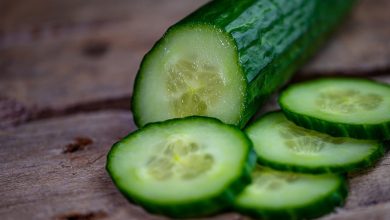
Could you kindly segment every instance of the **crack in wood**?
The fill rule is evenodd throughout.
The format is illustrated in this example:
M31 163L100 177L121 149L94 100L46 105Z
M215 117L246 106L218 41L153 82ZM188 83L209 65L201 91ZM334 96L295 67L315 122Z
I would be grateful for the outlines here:
M0 95L0 129L2 129L8 127L17 125L26 121L30 118L30 113L25 106L21 103L17 101Z
M94 164L96 162L105 156L106 156L105 152L104 154L102 154L97 157L93 160L88 162L87 164L90 165Z
M70 106L63 109L48 109L50 108L38 110L30 115L32 116L28 120L28 122L41 120L46 119L66 116L75 114L84 113L94 112L106 110L129 110L130 112L131 95L127 95L125 96L111 99L107 100L99 100L90 102L80 103L73 106Z
M105 218L108 216L106 212L100 211L95 211L97 212L79 213L77 212L64 214L59 216L54 217L54 219L59 220L95 220Z

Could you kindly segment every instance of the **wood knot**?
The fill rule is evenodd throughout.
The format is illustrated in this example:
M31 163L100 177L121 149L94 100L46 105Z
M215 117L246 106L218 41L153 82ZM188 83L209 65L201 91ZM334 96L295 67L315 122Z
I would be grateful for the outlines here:
M57 220L95 220L102 219L107 217L107 213L106 213L102 211L96 211L98 212L80 213L70 213L61 215L55 218Z
M107 52L109 48L109 44L107 42L103 41L99 41L95 40L96 41L90 41L85 44L82 50L82 53L86 56L92 58L97 58L102 56Z
M67 145L66 146L63 152L64 153L73 153L77 151L84 150L86 146L87 146L93 143L93 140L87 137L76 137L74 140L74 142Z

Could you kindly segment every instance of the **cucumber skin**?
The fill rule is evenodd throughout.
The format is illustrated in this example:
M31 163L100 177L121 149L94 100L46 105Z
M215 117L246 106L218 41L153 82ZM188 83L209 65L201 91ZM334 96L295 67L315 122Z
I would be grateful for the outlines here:
M280 102L279 103L286 117L297 125L305 128L328 134L335 137L350 137L358 139L364 139L385 140L390 139L390 121L379 124L368 124L358 125L333 122L305 115L297 114L290 110L286 107Z
M209 25L221 31L231 38L239 58L238 63L247 81L244 104L240 116L240 120L236 125L242 128L255 113L259 106L277 89L286 83L297 69L313 54L354 4L357 0L303 0L299 1L281 0L214 0L203 6L168 29L167 33L173 31L180 26L203 25ZM136 125L142 127L139 115L143 110L137 109L134 96L137 96L137 81L142 77L140 73L149 53L159 46L164 37L162 37L144 58L136 78L133 91L132 108Z
M116 179L111 170L110 161L114 159L113 155L120 142L138 134L143 130L149 127L160 126L160 125L174 123L179 120L206 120L210 123L215 123L222 124L230 127L238 132L242 133L246 140L248 146L247 158L240 176L234 181L225 187L224 191L205 201L195 201L186 203L174 204L156 204L151 201L144 200L144 199L135 197L124 189L117 188L126 198L129 202L141 205L146 210L151 213L160 214L171 217L176 218L200 217L209 215L230 208L235 198L246 186L252 182L251 174L256 164L256 155L253 149L252 143L245 133L244 133L235 126L223 124L220 120L214 118L199 116L189 116L184 118L167 120L163 122L157 122L148 124L143 128L134 132L129 134L120 141L115 143L107 155L106 171L107 171L115 186L118 186Z
M270 220L275 219L293 220L298 219L310 219L318 217L333 211L335 207L343 205L348 194L348 186L346 181L343 176L339 176L340 180L336 190L328 194L317 200L309 205L304 206L300 207L292 207L289 209L269 209L265 208L260 210L255 210L250 208L240 207L236 206L235 208L238 212L254 217L254 218L265 219L265 220L270 219Z
M349 137L358 139L379 140L390 140L390 121L385 122L378 124L349 124L331 121L297 113L294 112L287 107L287 105L283 104L283 97L288 89L282 92L278 100L279 105L286 117L297 125L305 128L328 134L335 137ZM363 81L370 83L380 84L384 86L390 87L390 85L366 79L360 79L336 78L339 79L343 79ZM309 82L314 84L315 82ZM316 80L320 81L321 79Z

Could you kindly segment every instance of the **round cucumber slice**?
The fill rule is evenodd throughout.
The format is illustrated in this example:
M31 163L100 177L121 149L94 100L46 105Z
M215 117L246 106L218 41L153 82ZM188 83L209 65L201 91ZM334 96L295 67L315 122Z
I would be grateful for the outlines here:
M212 214L225 208L232 203L235 197L251 180L250 175L256 160L252 151L251 142L244 133L237 128L224 124L216 119L200 117L188 117L183 119L174 119L159 123L153 123L129 135L113 146L108 155L106 168L116 186L129 199L141 205L150 212L162 214L174 217L191 217Z
M379 141L371 140L363 140L348 138L338 138L334 137L298 126L286 118L282 112L273 112L267 114L246 129L246 132L252 141L257 154L259 163L281 170L286 170L298 172L313 173L338 172L345 172L373 165L384 153L384 146Z
M210 25L193 25L179 26L169 30L166 34L146 56L143 61L135 83L132 107L136 124L141 127L150 122L163 121L167 119L178 118L194 115L215 117L229 124L236 124L240 122L244 106L246 90L246 78L239 66L235 44L228 34L222 32Z
M282 92L279 101L281 107L287 117L298 125L335 136L344 137L352 137L360 139L390 139L390 86L385 84L363 79L327 78L292 85Z
M348 192L346 183L343 177L333 174L323 174L319 175L284 172L274 170L262 167L257 167L253 172L252 176L253 180L237 198L235 202L235 206L238 211L257 218L266 219L304 219L317 217L332 211L335 207L343 204Z

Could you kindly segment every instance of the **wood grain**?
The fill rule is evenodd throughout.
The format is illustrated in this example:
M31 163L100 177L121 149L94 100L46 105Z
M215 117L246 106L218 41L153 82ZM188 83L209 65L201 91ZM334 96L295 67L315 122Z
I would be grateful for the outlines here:
M339 29L321 51L312 59L310 63L303 68L301 72L305 75L310 75L314 74L319 75L362 75L385 74L390 74L390 7L390 1L386 0L361 0L355 8L344 24Z
M93 219L165 219L148 213L141 208L126 201L115 188L104 169L107 153L111 145L129 132L135 129L130 112L125 111L108 111L98 113L82 114L33 122L14 128L10 128L0 132L0 170L0 194L2 198L0 202L0 216L4 219L68 219L72 217L89 216ZM377 215L381 217L390 215L390 209L385 209L390 202L390 174L388 170L390 163L390 155L388 154L375 166L376 167L349 175L350 193L345 207L323 219L345 219L353 215L356 220ZM245 219L247 218L236 213L226 213L209 219ZM379 209L381 215L370 212Z
M106 155L112 144L135 128L131 115L128 111L107 111L99 113L83 114L29 123L18 127L0 131L0 182L0 215L2 220L15 219L97 219L101 218L112 219L165 219L165 218L148 214L142 208L131 204L120 194L112 183L105 170ZM238 214L232 213L218 216L212 219L238 219Z
M206 0L195 1L187 0L160 0L157 2L153 0L112 0L108 1L102 0L69 0L65 1L59 0L34 0L34 4L30 4L29 0L4 0L0 2L0 28L3 33L21 33L28 31L38 35L41 31L43 32L48 28L54 29L48 31L60 31L64 29L82 25L86 26L100 23L127 20L136 20L151 16L151 20L145 22L167 20L175 21L181 17L180 14L185 15L200 5L206 2ZM157 17L164 15L160 19L154 20Z
M0 219L10 220L29 219L89 220L108 219L160 220L167 218L149 214L138 206L130 203L117 191L104 169L107 153L113 143L135 129L129 110L133 81L142 57L158 38L162 35L166 28L207 1L159 0L108 0L35 0L33 5L29 0L0 0L0 171ZM311 62L294 77L293 82L326 75L353 75L369 77L390 84L390 0L361 0L345 23ZM326 220L365 219L384 220L390 219L390 156L388 152L385 157L373 168L349 175L350 191L346 206L320 219ZM248 218L236 213L227 213L207 218L221 220L243 220ZM268 111L278 109L275 96L258 111L258 116Z
M43 118L83 111L110 108L129 108L133 83L141 58L169 26L205 2L201 1L163 0L156 5L152 0L136 0L132 1L116 0L113 4L100 0L95 4L91 1L81 1L41 0L30 9L30 4L21 4L27 0L5 1L0 17L0 53L0 95L23 105L29 113L30 118ZM301 77L309 77L323 75L347 74L358 75L388 74L390 63L390 21L390 0L362 0L347 21L312 62L302 69Z
M49 115L58 115L68 112L74 112L74 109L89 109L117 107L129 109L131 92L135 75L142 57L153 44L160 37L168 27L203 3L205 1L173 1L169 4L160 3L161 7L152 7L153 1L139 1L133 1L134 5L129 2L118 5L111 5L107 12L104 7L106 4L97 5L89 3L93 15L91 19L104 20L91 24L84 24L86 18L72 17L72 13L68 14L66 10L56 9L60 15L56 15L59 19L68 20L68 18L59 16L63 13L82 23L55 28L50 25L41 24L39 32L27 33L19 35L12 32L6 32L0 42L0 95L22 103L31 113L31 117L45 117ZM121 20L103 19L107 14L114 14L113 10L118 7L129 10L126 19ZM99 17L99 11L106 11ZM81 8L89 6L82 3ZM77 2L73 2L73 6L77 5ZM21 26L17 21L16 26Z

